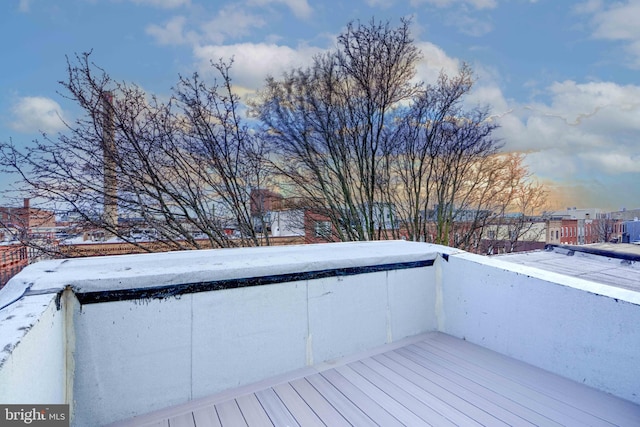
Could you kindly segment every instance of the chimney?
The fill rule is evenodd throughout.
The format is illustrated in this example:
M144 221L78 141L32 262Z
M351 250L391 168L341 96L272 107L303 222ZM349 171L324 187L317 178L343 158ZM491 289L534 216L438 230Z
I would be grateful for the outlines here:
M103 188L104 194L103 219L106 227L113 230L117 225L118 218L117 211L117 177L115 153L115 136L113 106L113 96L111 92L107 91L103 93L102 105L103 109L103 157L104 177ZM111 231L105 230L105 240L113 236Z
M29 209L30 207L30 200L29 198L25 198L24 197L23 202L24 209Z

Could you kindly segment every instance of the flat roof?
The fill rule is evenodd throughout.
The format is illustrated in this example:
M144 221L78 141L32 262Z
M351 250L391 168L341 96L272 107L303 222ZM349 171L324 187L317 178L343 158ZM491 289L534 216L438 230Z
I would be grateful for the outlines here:
M563 245L550 245L544 250L506 254L497 255L493 257L521 265L529 266L587 280L598 283L640 292L640 247L634 245L612 244L598 244L594 245L573 246Z

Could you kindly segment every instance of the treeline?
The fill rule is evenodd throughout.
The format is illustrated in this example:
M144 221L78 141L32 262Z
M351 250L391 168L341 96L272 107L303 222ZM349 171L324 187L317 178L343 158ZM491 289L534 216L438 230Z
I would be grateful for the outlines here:
M84 114L56 136L45 135L24 150L9 141L0 145L0 163L5 171L19 174L21 180L20 197L29 197L51 208L71 212L85 229L98 229L136 245L127 228L105 215L105 204L116 204L119 218L130 218L132 227L150 229L165 249L200 248L203 236L209 247L248 246L268 243L268 218L256 211L261 205L251 200L253 190L265 188L283 188L298 201L298 206L329 219L334 239L344 241L398 238L401 233L416 241L430 241L468 248L476 242L484 227L511 210L528 214L541 207L545 192L530 176L520 155L500 153L501 143L493 136L498 124L491 119L487 106L468 108L464 101L475 83L471 68L464 64L454 76L442 73L436 82L423 82L416 74L416 64L423 59L410 34L410 22L402 20L398 26L373 20L367 23L351 23L338 38L336 48L314 58L309 67L290 70L283 75L266 77L265 85L249 103L242 102L232 88L232 61L211 62L218 78L208 82L196 74L179 79L168 100L148 94L137 85L113 80L106 71L91 62L90 52L68 59L68 75L62 84L66 96L80 107Z

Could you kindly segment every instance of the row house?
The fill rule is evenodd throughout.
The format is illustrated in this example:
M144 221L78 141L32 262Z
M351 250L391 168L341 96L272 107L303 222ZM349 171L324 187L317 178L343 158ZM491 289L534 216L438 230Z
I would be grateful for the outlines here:
M2 230L0 249L0 289L4 286L8 281L12 277L40 255L37 251L31 250L22 242L26 239L47 241L55 237L56 226L55 215L53 211L34 208L30 207L30 199L24 198L22 207L0 207L0 226Z

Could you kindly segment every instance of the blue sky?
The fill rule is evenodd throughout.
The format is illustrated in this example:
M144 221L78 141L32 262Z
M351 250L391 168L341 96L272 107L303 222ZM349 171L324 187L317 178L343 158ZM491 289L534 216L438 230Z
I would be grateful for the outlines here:
M57 82L65 78L65 56L93 50L92 59L118 80L133 82L158 95L168 94L178 75L198 71L208 76L210 59L234 57L233 78L241 94L260 88L267 74L278 75L284 70L309 63L311 56L335 45L335 38L350 20L390 19L396 25L401 17L413 16L412 33L425 58L419 67L419 78L432 82L440 70L452 72L464 61L472 65L479 80L468 102L489 104L502 126L499 132L507 150L526 152L530 169L552 189L554 207L599 207L612 210L640 207L640 4L640 0L605 1L529 0L276 0L203 1L192 0L3 0L0 6L0 50L3 55L0 76L0 141L11 139L18 144L28 144L42 131L53 133L63 130L60 118L71 121L78 110L58 93L62 89ZM0 175L0 189L14 178Z

